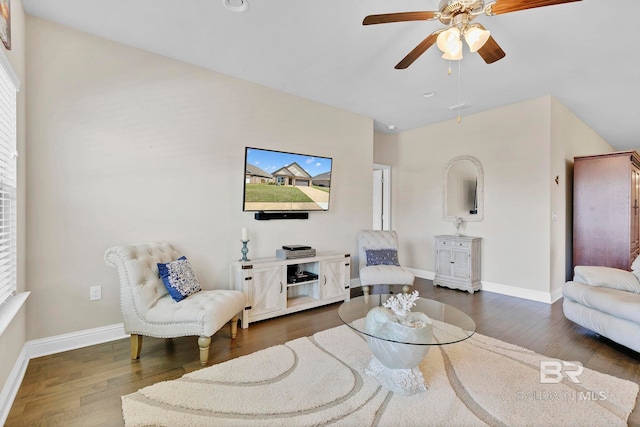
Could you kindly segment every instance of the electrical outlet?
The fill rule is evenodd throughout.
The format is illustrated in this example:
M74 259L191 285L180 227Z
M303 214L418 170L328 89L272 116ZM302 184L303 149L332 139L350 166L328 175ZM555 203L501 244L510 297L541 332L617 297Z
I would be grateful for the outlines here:
M95 286L90 287L90 300L92 301L101 299L101 286L99 285Z

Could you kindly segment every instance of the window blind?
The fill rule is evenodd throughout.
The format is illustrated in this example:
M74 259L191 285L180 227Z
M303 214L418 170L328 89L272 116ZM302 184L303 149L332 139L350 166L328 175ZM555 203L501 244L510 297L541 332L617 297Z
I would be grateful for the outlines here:
M16 163L17 159L16 142L17 138L16 123L16 102L17 86L15 82L15 75L3 54L0 60L0 306L16 291L17 275L16 225L17 213L16 205L17 197L17 172Z

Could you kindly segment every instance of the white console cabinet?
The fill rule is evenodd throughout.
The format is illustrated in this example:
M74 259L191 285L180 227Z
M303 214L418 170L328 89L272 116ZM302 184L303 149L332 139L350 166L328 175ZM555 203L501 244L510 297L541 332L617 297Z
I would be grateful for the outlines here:
M435 258L436 270L433 285L447 287L455 289L461 289L473 293L481 288L480 273L480 246L481 238L477 237L445 235L435 236L436 245L435 252Z
M350 255L336 252L324 252L312 257L294 259L264 258L243 262L239 261L233 262L230 267L230 280L233 289L241 290L245 296L245 307L242 313L242 328L248 328L249 323L341 301L347 301L350 297ZM312 273L318 277L289 284L287 269Z

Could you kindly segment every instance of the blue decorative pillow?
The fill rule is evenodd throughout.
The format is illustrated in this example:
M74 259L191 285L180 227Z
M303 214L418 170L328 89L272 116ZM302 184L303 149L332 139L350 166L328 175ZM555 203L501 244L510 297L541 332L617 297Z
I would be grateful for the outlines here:
M399 266L398 258L396 249L370 249L365 251L367 260L366 266L383 265L392 265Z
M178 302L190 295L201 290L201 288L189 262L184 255L177 260L169 263L158 263L159 276L162 278L165 286L173 299Z

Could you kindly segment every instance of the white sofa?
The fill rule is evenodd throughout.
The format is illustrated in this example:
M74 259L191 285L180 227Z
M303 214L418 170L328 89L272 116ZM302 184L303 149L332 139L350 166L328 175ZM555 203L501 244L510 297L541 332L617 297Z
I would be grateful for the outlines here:
M632 264L632 272L607 267L589 266L575 266L573 280L564 284L562 289L564 298L563 309L566 318L613 341L623 345L635 351L640 353L640 270L640 262Z

